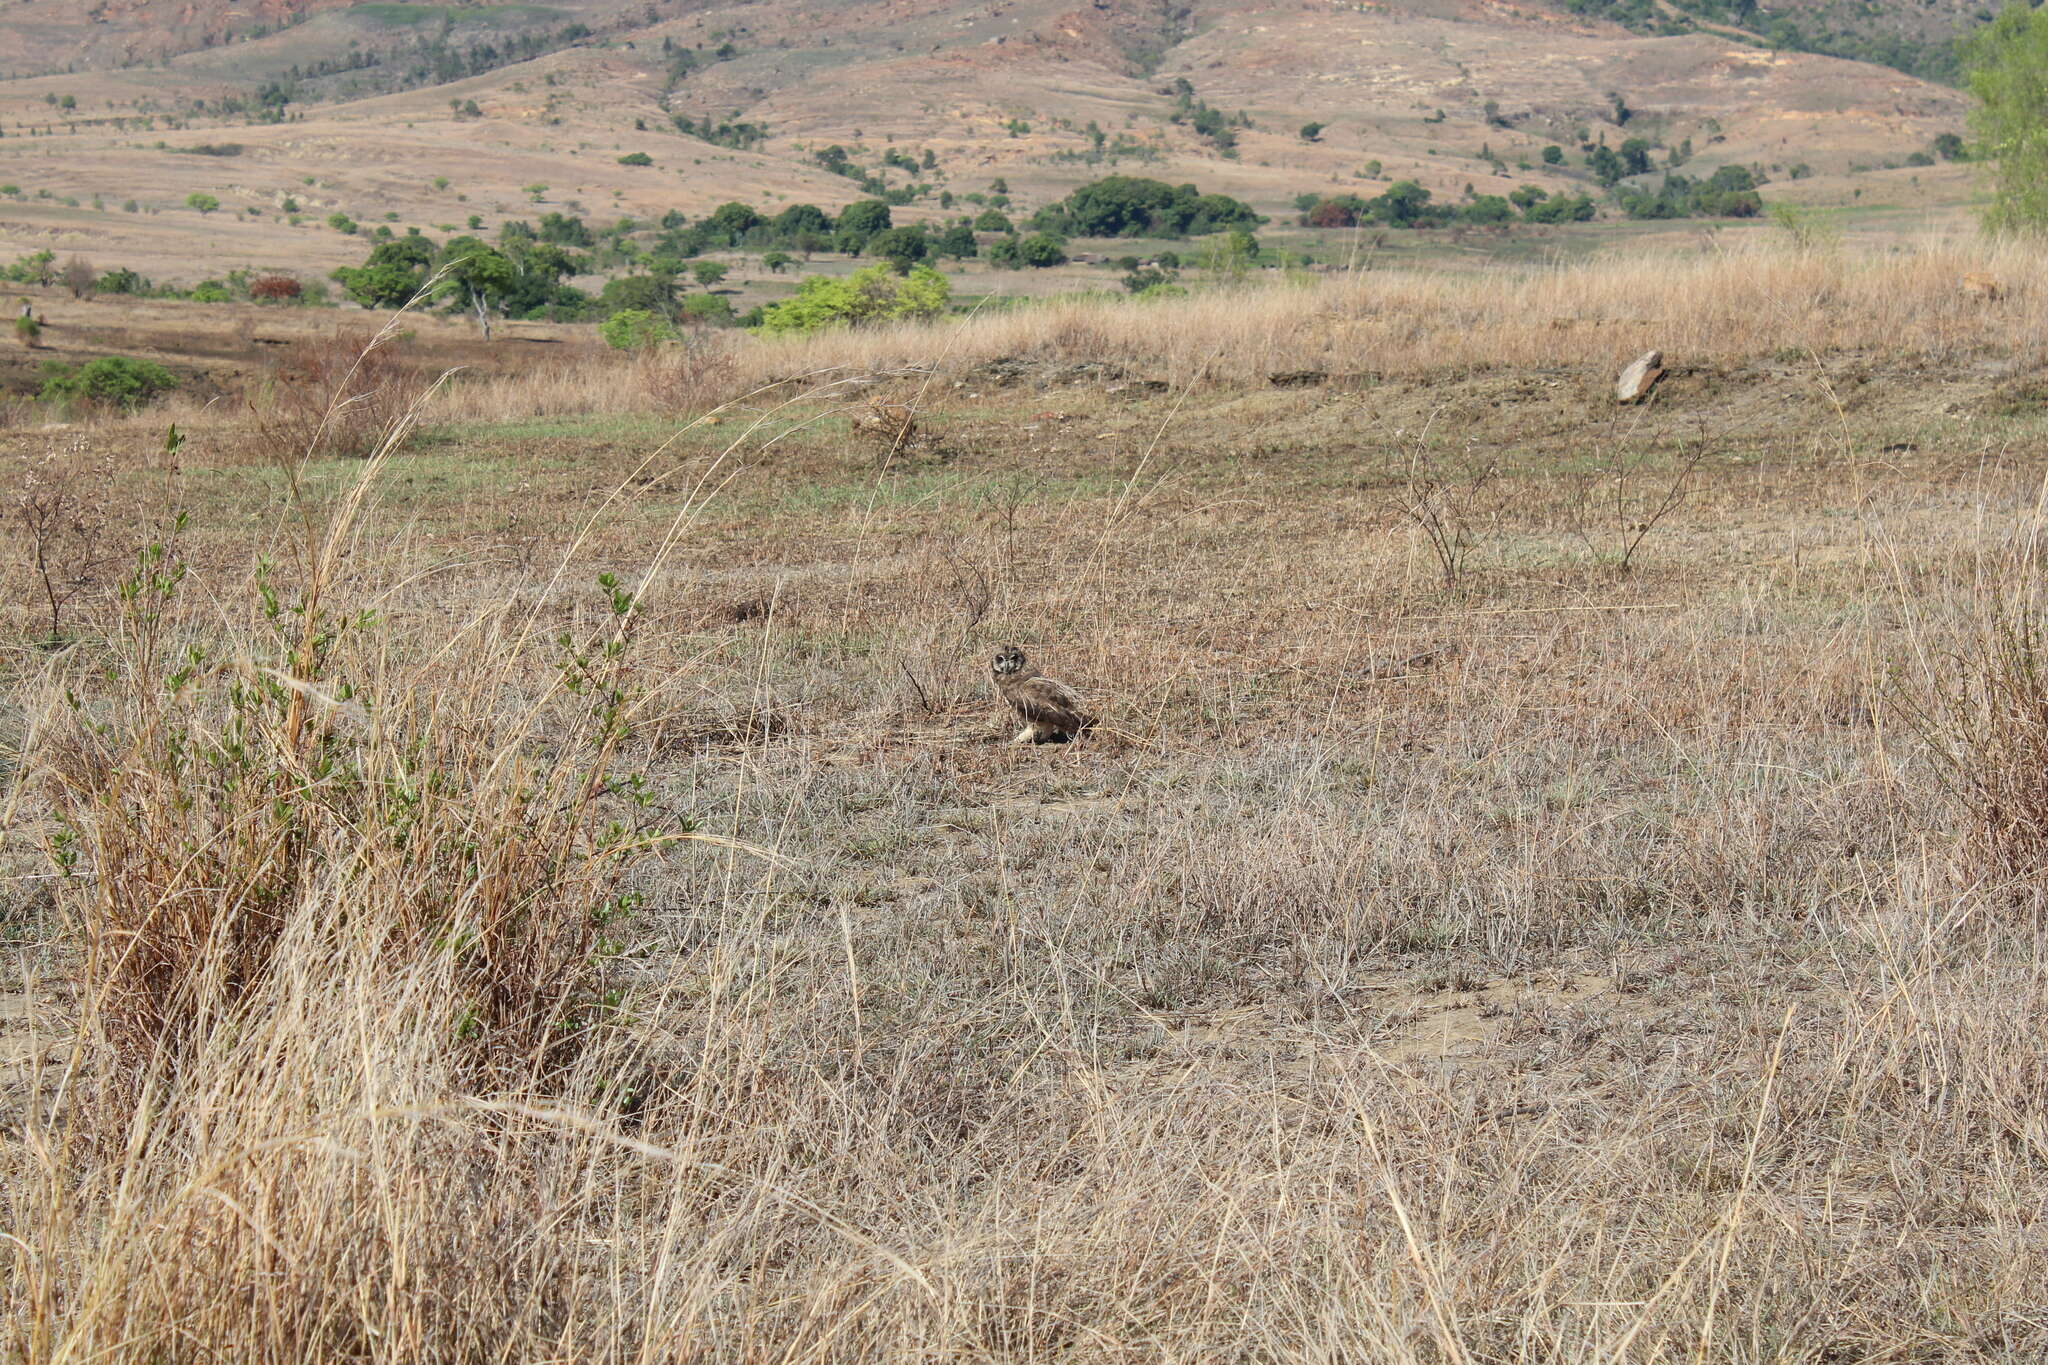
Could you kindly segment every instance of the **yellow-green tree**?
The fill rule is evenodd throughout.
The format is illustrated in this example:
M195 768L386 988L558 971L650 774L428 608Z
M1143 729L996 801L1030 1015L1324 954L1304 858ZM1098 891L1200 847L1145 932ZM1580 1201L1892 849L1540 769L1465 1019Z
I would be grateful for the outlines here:
M1968 48L1969 86L1979 102L1970 119L1977 140L1972 155L1992 167L1994 195L1985 219L1993 230L2033 233L2048 232L2048 11L2015 2L1972 40Z

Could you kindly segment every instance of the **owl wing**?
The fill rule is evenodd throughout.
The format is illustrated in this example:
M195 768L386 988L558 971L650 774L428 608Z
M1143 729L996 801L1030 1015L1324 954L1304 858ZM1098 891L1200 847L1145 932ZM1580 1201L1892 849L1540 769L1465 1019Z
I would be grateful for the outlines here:
M1078 733L1090 723L1079 695L1067 686L1053 679L1041 676L1029 679L1010 689L1010 701L1020 716L1029 722L1051 726L1068 733Z

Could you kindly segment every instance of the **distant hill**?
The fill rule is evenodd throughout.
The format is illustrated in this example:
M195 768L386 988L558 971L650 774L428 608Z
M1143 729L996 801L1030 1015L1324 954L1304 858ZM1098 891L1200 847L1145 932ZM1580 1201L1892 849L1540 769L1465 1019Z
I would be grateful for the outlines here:
M1898 64L1928 67L1951 27L1976 20L1949 0L1799 0L1737 12L1738 0L1556 0L913 0L555 0L547 4L350 3L340 0L19 0L0 9L0 47L13 74L0 82L0 184L20 191L0 206L0 249L89 241L175 263L190 257L319 265L361 254L360 244L318 233L330 215L447 229L574 201L586 214L699 214L726 200L836 204L886 194L914 221L1002 179L1012 203L1028 209L1111 171L1200 184L1285 216L1304 194L1374 194L1409 178L1444 196L1590 192L1587 150L1639 139L1652 172L1697 175L1740 163L1766 182L1865 175L1922 158L1934 136L1961 128L1964 100L1954 89L1883 65L1769 47L1766 34L1796 24L1802 45L1899 42ZM183 214L193 192L218 197L219 213Z

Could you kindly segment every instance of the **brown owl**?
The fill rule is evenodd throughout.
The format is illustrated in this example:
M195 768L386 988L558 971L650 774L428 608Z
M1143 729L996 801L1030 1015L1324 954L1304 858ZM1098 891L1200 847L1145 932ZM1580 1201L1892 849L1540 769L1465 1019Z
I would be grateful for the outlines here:
M1082 709L1081 697L1069 687L1040 673L1016 646L1004 646L995 655L991 671L997 689L1026 726L1014 737L1013 743L1066 743L1079 735L1095 723Z

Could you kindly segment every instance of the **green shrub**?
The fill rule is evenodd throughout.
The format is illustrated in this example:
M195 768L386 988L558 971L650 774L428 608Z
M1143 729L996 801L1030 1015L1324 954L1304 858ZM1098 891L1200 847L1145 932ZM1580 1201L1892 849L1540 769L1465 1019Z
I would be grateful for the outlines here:
M205 192L192 192L185 200L186 205L204 215L215 211L221 206L218 198Z
M207 280L194 287L187 296L191 301L205 303L223 303L232 301L235 295L219 280Z
M23 346L32 348L39 343L41 332L41 324L32 316L24 314L16 318L14 328L17 339Z
M625 309L611 315L599 324L599 334L608 345L618 350L636 350L645 349L674 338L675 333L666 319L651 311L643 309Z
M123 267L109 271L99 277L94 288L100 293L135 296L147 295L152 288L150 280L131 269Z
M73 367L55 363L46 366L39 396L46 401L69 403L81 401L113 405L130 411L179 386L174 374L155 362L122 356L105 356Z
M930 319L944 314L950 301L950 285L944 276L927 266L917 266L900 279L887 265L866 267L841 280L817 276L807 280L794 297L764 308L761 327L769 333L800 333L902 319Z
M346 235L354 235L358 229L357 223L342 212L337 212L330 215L326 220L327 225L331 228Z
M1018 244L1018 256L1023 265L1033 268L1047 268L1065 263L1068 258L1064 248L1064 243L1059 237L1046 233L1040 233L1024 239Z
M651 166L653 162L652 158L646 153L637 151L618 157L617 162L623 166Z

